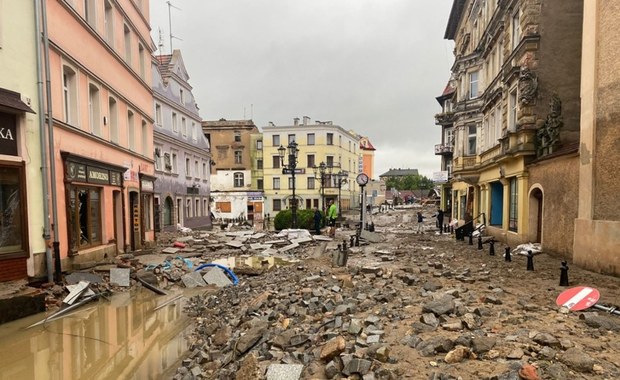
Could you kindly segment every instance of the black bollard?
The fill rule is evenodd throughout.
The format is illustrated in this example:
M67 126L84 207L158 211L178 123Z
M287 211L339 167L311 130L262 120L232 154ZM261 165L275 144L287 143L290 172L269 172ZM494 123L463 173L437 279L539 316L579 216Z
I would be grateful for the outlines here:
M343 240L342 248L343 252L346 252L347 250L347 241L345 240Z
M342 252L342 245L340 244L338 244L338 251L341 252Z
M375 231L374 222L371 222L369 226L369 230L370 232L374 232Z
M530 271L534 271L533 256L533 254L531 250L528 250L527 261L527 270Z
M469 245L473 245L473 232L469 234Z
M355 236L356 235L351 235L350 238L350 242L349 246L352 247L354 246Z
M449 227L447 224L443 226L444 231L445 233L449 233Z
M355 238L355 246L358 247L359 247L359 235L356 235Z
M505 261L507 262L511 262L511 252L510 247L506 247L505 250Z
M482 250L483 248L482 238L480 234L478 237L478 250Z
M568 271L569 267L568 269L567 261L562 261L561 263L560 286L569 286Z
M489 255L491 256L495 256L495 254L494 243L495 243L494 239L491 239L489 242Z

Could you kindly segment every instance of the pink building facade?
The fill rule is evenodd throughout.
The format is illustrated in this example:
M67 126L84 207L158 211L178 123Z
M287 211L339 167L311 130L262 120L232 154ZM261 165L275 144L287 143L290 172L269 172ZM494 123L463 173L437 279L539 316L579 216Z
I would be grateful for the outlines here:
M71 265L125 252L140 250L154 243L153 214L154 164L153 157L153 126L151 82L151 58L154 48L149 33L149 1L135 1L47 0L47 24L49 32L49 67L51 86L51 112L53 116L54 151L49 153L56 166L56 176L51 182L58 194L56 205L58 225L54 232L64 269L70 269Z

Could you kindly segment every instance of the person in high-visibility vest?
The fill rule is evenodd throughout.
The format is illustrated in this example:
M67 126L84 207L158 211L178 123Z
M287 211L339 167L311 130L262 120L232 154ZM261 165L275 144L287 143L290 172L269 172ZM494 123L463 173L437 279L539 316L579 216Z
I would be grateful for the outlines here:
M331 237L335 237L336 229L336 221L338 216L337 207L333 200L329 200L329 206L327 215L329 227L329 236Z

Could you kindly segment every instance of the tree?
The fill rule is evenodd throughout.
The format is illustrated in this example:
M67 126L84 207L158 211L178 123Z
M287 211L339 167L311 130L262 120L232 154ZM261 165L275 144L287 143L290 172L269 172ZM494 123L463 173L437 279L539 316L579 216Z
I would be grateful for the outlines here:
M389 189L394 188L398 190L428 190L433 189L434 185L433 181L425 176L421 175L408 175L410 176L398 177L391 177L386 180L386 187Z

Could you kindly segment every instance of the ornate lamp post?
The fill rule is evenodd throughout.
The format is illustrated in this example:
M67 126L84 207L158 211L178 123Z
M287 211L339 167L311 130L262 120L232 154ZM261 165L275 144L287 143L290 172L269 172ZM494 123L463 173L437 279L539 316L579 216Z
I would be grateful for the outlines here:
M328 166L325 162L321 162L318 166L313 167L314 174L314 178L320 181L321 188L320 188L322 204L322 211L324 212L326 211L325 204L325 191L324 193L326 177L327 178L331 177L333 166ZM318 178L317 175L321 175Z
M342 221L341 202L341 189L342 185L347 183L348 182L347 178L349 173L346 171L339 171L339 172L335 174L337 180L338 190L338 219Z
M283 169L282 170L282 174L290 174L292 178L292 201L291 208L292 218L291 222L292 224L292 228L297 228L297 202L295 190L296 190L296 185L295 178L297 161L299 149L297 147L297 142L293 141L288 144L287 149L281 145L278 149L278 151ZM284 156L288 148L288 162L284 163Z

